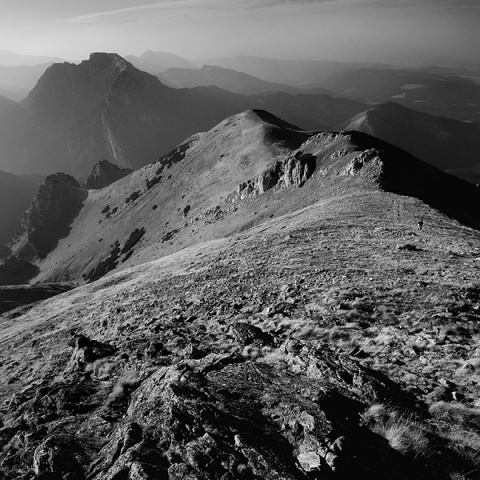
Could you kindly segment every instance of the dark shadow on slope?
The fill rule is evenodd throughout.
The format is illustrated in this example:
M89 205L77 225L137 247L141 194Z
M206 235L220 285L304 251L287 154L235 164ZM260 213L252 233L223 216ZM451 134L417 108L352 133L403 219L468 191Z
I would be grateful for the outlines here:
M42 301L70 290L75 287L70 284L45 284L43 285L24 285L0 287L0 314L12 311L20 307L33 306L38 302ZM21 313L25 313L25 309L23 307Z
M11 256L2 263L0 263L0 285L20 285L26 283L40 273L40 269L35 265L27 261L18 259L14 256Z
M272 126L266 128L265 139L267 143L277 143L291 150L295 150L301 146L311 135L311 134L296 126L287 122L264 110L252 110L252 112L260 118L264 122Z
M68 236L70 232L72 223L80 212L88 195L88 191L81 188L74 178L65 174L59 173L47 177L39 189L29 209L24 214L21 231L15 239L12 247L13 253L0 264L0 285L17 285L27 283L41 271L33 262L37 259L43 259L56 248L60 240Z
M355 132L344 132L350 135L353 143L363 150L374 148L380 152L384 163L381 181L381 185L385 190L399 194L418 198L432 207L437 209L446 215L457 220L463 224L480 231L480 189L469 183L447 174L436 168L419 160L408 153L388 143L363 133Z
M63 215L60 221L48 221L41 230L37 230L33 232L30 238L37 246L37 252L40 257L45 258L48 254L50 252L55 249L61 239L67 237L69 234L73 220L77 217L81 210L88 195L87 190L77 189L70 198L70 203L66 205L64 210L63 208Z
M297 131L301 131L301 129L295 125L289 123L264 110L253 109L252 112L256 114L261 120L265 122L279 127Z
M19 244L23 245L18 249L14 250L14 255L21 259L30 261L36 258L45 258L58 244L59 240L68 236L72 223L80 212L88 195L88 191L81 188L78 183L73 177L63 174L56 174L48 177L40 187L30 209L25 213L22 225L22 232L19 237Z

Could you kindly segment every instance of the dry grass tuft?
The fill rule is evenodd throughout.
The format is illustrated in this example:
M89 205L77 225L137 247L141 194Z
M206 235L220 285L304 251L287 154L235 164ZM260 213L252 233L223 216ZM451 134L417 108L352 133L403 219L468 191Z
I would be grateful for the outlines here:
M412 414L408 413L404 413L384 405L378 404L374 404L364 413L363 417L366 422L374 432L384 437L389 443L391 447L403 454L416 459L431 457L433 450L431 443L430 434Z
M441 401L435 403L430 406L430 412L436 419L450 422L459 426L470 428L476 431L480 434L480 408L471 408L459 403L449 403ZM480 443L479 448L480 450Z
M104 380L110 378L116 369L121 365L121 361L118 359L105 358L101 358L87 365L85 369L85 373L90 373L99 379Z
M382 404L374 404L364 412L363 419L372 431L382 436L389 442L390 446L404 455L413 459L428 463L440 461L445 464L445 478L453 480L464 480L477 478L474 473L480 471L480 409L467 407L461 404L452 404L444 402L438 402L430 406L430 412L434 420L426 422L417 418L410 413L402 412L395 408Z
M141 382L142 378L140 372L134 370L130 370L125 372L123 376L119 378L108 398L107 405L110 405L115 402L121 401L129 397L133 390L135 390Z
M449 441L453 450L465 461L476 467L477 471L480 471L480 409L476 408L471 408L461 404L438 402L430 406L430 412L437 422L437 427L442 437Z

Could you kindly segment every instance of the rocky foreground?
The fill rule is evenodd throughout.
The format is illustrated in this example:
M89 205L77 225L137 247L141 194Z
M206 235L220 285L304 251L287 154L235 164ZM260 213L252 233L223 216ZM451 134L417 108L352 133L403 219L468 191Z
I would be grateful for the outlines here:
M0 478L31 479L322 479L474 479L480 476L480 403L478 399L480 375L480 235L413 198L378 191L330 199L271 220L235 236L194 246L162 259L118 273L49 300L17 319L4 319L0 326ZM425 219L422 231L416 227L419 216Z

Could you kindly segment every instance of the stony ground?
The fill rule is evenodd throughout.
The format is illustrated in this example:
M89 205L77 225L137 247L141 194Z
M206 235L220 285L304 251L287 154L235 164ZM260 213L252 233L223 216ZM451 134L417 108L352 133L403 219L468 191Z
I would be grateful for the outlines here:
M480 479L480 233L458 224L413 198L378 192L326 201L276 219L229 238L186 249L174 255L120 273L47 301L18 319L5 319L0 325L0 478L119 479L227 479L384 478ZM416 226L419 217L425 218L422 231Z

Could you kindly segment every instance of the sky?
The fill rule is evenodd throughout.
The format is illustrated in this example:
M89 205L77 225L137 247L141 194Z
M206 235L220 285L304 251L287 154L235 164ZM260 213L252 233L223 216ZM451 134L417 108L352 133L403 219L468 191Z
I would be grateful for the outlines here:
M158 0L0 0L0 50L9 50L23 54L58 56L68 60L84 59L95 50L138 55L147 50L170 52L191 59L199 59L237 55L251 55L278 58L295 58L349 61L375 61L395 63L422 62L429 64L480 64L480 0Z

